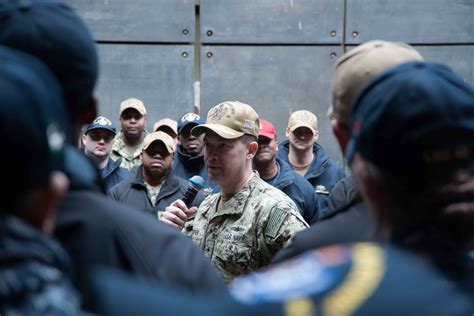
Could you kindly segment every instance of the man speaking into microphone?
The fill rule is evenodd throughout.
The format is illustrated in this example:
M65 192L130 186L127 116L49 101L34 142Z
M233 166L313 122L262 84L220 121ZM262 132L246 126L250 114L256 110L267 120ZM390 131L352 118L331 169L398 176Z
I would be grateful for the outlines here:
M174 141L168 134L158 131L147 135L144 140L144 145L140 157L142 162L130 178L123 181L116 185L109 191L109 195L116 200L127 204L136 208L152 214L156 217L160 215L170 203L178 199L182 199L187 195L192 197L189 201L189 206L197 206L203 201L204 197L203 192L198 190L199 179L195 179L188 184L188 181L174 175L170 172L175 152Z
M219 193L208 196L198 208L194 207L188 208L182 200L178 200L168 207L160 218L164 222L180 229L194 241L210 259L226 283L236 277L258 269L269 264L275 253L287 244L295 232L308 227L293 201L281 191L266 183L252 169L252 160L258 149L257 139L259 132L259 116L251 106L237 101L226 101L215 106L208 113L206 123L194 127L191 132L195 136L204 134L204 159L210 179L218 183L221 189Z

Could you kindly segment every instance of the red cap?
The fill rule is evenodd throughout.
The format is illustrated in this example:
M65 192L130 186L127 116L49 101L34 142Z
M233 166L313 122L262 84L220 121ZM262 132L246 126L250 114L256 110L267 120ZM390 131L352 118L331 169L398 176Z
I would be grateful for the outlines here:
M259 136L268 137L266 138L274 139L276 136L276 134L274 126L268 121L264 119L260 119L260 127Z

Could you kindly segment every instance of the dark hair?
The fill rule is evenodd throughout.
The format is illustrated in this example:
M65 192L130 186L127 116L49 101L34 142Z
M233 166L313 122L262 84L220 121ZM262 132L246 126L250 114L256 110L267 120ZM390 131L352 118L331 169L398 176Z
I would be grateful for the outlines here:
M257 136L256 138L254 135L244 134L244 135L239 138L244 142L244 143L248 145L249 144L252 142L258 142Z

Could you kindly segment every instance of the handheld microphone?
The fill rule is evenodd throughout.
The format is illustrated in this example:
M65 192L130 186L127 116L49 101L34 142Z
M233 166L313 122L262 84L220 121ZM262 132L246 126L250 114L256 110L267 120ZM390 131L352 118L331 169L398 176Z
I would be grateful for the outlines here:
M199 191L200 190L204 188L205 188L205 183L204 179L200 176L199 175L195 175L189 179L189 185L186 191L182 200L188 208L192 205L191 204Z

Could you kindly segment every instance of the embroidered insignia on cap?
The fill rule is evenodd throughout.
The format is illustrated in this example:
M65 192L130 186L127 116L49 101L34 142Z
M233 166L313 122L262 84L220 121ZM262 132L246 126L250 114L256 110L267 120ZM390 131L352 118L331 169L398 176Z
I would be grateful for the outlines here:
M243 129L248 130L252 132L254 132L255 128L256 125L254 121L245 119Z
M182 121L183 123L187 121L190 122L196 121L200 119L199 115L198 115L194 113L188 113L184 115L183 115L181 119L181 123Z
M222 120L225 116L230 117L230 116L235 114L235 110L233 105L229 103L225 102L218 105L211 109L208 115L208 118L214 121L218 121Z
M95 124L105 126L111 126L112 124L112 122L108 119L104 117L100 116L101 117L97 117L93 122L93 124Z

